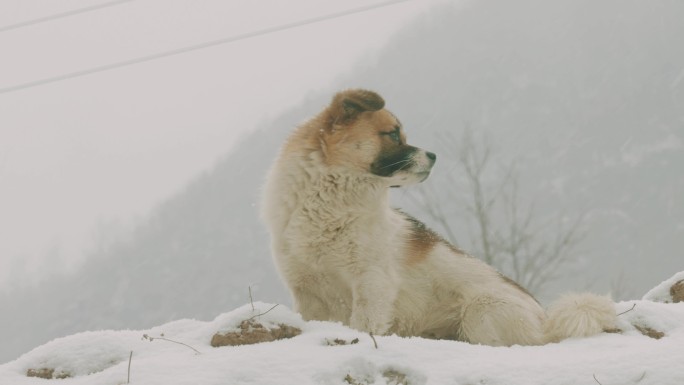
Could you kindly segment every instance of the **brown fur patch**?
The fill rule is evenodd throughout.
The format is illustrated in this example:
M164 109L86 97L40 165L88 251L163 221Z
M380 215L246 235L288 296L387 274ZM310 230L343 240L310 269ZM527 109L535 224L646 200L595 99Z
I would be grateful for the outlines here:
M282 339L291 338L301 334L301 329L284 324L280 324L275 328L268 329L261 324L253 320L246 320L241 322L239 332L217 333L212 337L211 344L212 347L233 346L253 344L264 342L269 342Z
M389 135L384 135L396 130L401 124L392 113L384 109L384 101L378 94L367 90L356 89L341 92L335 95L330 105L317 116L300 126L288 139L284 147L284 152L299 153L306 156L309 152L318 151L323 155L323 160L327 165L345 167L365 172L369 171L372 163L381 155L396 151L397 147L413 147L405 145L406 141L405 134L400 131L400 145L393 141Z
M334 96L329 106L318 115L300 126L288 139L284 147L285 152L315 151L319 150L325 155L325 161L329 162L329 153L328 149L337 143L346 139L349 132L347 128L357 121L357 117L364 112L381 110L384 106L384 100L377 94L371 91L356 89L339 92Z
M684 280L681 280L676 283L670 288L670 293L672 297L674 303L683 302L684 302Z
M338 92L334 97L328 109L331 119L332 124L346 124L354 120L361 113L367 111L377 111L383 108L385 104L384 99L378 94L372 91L361 89L352 89Z
M407 254L405 262L408 266L411 266L426 260L430 252L435 246L438 243L442 241L441 237L436 233L428 228L421 222L410 216L402 213L411 224L411 228L407 242L408 243Z
M389 132L399 125L397 118L391 113L384 109L384 100L377 94L371 91L357 89L344 91L335 95L331 104L323 113L326 124L322 127L317 127L328 134L324 139L327 147L336 146L344 147L345 144L353 144L354 149L358 149L361 142L372 143L374 148L367 150L372 158L380 151L382 139L378 134L382 132Z
M467 256L465 252L461 250L447 241L420 221L409 215L399 210L395 210L407 219L411 225L409 238L406 240L408 244L408 250L405 262L409 267L423 261L428 257L429 253L436 245L440 243L448 247L456 254Z
M370 113L362 117L366 122L364 123L372 127L376 134L381 133L389 133L394 131L398 127L402 126L394 114L386 110L383 110L376 113ZM406 143L406 137L404 131L400 130L401 143ZM384 141L389 144L394 143L389 137L385 137Z
M325 160L328 165L337 165L354 168L365 172L369 171L371 163L381 154L395 148L396 144L392 145L391 140L381 133L394 131L398 123L396 119L389 111L383 109L378 111L366 111L359 113L354 120L340 124L336 123L331 126L315 128L320 121L315 120L311 122L310 133L320 137L321 150L325 156Z

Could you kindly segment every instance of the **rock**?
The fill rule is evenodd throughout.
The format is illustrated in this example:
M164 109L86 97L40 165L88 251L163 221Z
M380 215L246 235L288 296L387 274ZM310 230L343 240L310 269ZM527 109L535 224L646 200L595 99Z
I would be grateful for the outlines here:
M674 303L683 302L684 302L684 280L680 280L673 285L671 286L670 291L671 296Z

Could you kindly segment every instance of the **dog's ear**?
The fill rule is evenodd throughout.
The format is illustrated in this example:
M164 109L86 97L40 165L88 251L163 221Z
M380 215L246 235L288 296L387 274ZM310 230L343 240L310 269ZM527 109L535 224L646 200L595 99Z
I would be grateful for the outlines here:
M383 108L385 103L382 97L378 94L372 91L360 89L353 89L340 92L335 95L329 109L332 124L345 124L354 120L361 112L368 111L377 111Z

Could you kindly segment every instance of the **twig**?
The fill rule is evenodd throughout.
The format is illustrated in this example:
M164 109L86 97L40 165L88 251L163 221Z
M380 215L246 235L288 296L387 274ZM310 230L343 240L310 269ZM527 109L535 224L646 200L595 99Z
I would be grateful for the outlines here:
M596 382L600 385L604 385L599 381L597 380L599 379L597 379L595 374L593 374L593 377Z
M142 339L147 339L151 342L156 339L159 339L178 344L185 346L191 349L197 353L197 354L201 354L201 352L191 346L184 343L168 339L162 336L158 337L152 337L146 334L144 334Z
M622 315L633 310L634 310L635 306L636 308L636 303L634 303L632 307L632 308L629 309L618 314L616 315L618 316Z
M248 319L249 320L251 320L257 317L264 315L268 313L278 306L280 305L278 304L276 304L268 310L264 312L253 316Z
M375 349L378 349L378 345L376 340L372 332L369 332L369 334L371 338L373 341Z
M133 352L132 350L130 353L128 367L128 371L127 384L130 384L130 374L131 364Z
M248 286L249 294L250 303L252 308L253 313L255 311L254 302L253 304L253 299L252 295L251 286Z

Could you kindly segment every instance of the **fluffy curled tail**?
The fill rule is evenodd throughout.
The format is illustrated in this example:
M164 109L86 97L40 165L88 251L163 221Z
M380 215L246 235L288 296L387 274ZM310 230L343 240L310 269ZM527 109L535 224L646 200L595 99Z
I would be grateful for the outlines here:
M617 317L613 301L608 296L600 296L589 293L566 294L551 304L547 310L547 318L544 325L544 331L547 342L557 342L567 338L592 336L616 328Z

